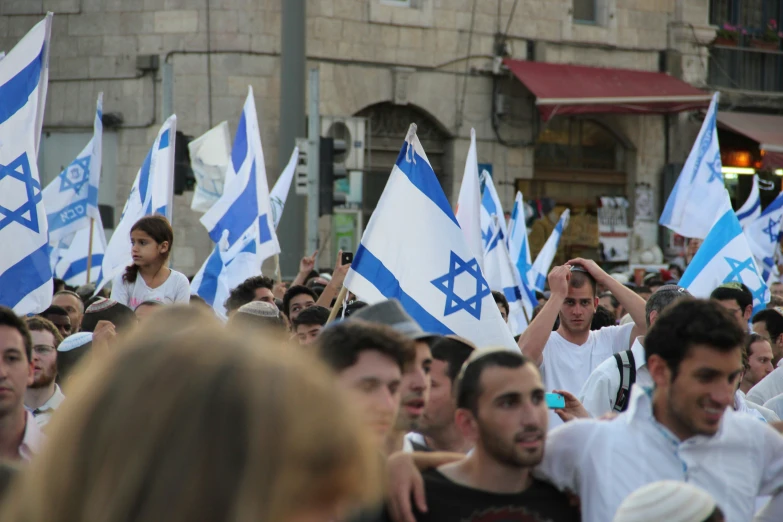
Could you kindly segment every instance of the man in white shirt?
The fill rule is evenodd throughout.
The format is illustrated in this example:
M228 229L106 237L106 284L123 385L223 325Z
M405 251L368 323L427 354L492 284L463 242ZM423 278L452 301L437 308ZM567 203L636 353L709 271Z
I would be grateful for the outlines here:
M783 393L783 367L777 368L749 390L747 394L747 400L755 404L762 405L774 397Z
M763 310L754 315L752 319L752 331L766 338L770 342L774 356L773 363L773 367L778 367L779 363L783 360L783 309L779 307Z
M551 431L547 440L547 451L539 471L559 488L575 491L580 497L584 522L599 522L611 520L624 498L640 487L661 480L679 480L701 487L716 499L728 522L744 522L754 519L756 496L773 495L772 502L756 520L782 520L781 496L783 492L783 437L769 426L731 408L742 371L742 345L746 334L723 308L714 302L699 300L682 300L661 315L645 338L647 364L655 386L652 390L634 386L629 409L610 422L589 419L570 422Z
M613 354L631 348L631 340L646 332L645 301L634 292L607 274L593 261L578 258L553 269L548 276L551 296L541 311L519 338L519 346L525 356L539 364L546 390L564 390L577 395L594 369ZM634 324L602 328L594 331L589 330L598 303L596 285L602 285L613 294L634 319ZM563 424L556 414L550 412L550 428ZM559 316L560 325L554 333L552 327Z
M712 291L710 298L715 301L729 311L739 326L748 332L749 329L749 323L752 316L753 306L753 296L748 287L741 283L737 282L729 282L719 286Z
M25 393L25 406L32 412L39 427L43 428L49 421L55 410L59 408L65 398L59 386L55 381L57 376L57 349L62 340L58 330L50 321L40 317L30 317L25 320L30 331L32 342L32 361L34 369L34 376L32 384L28 387Z
M741 391L746 394L756 385L773 372L774 368L772 364L773 354L769 341L755 333L750 335L745 345L745 351L743 355L743 360L745 367L745 372L740 387Z
M579 399L592 417L598 418L612 411L617 406L618 411L626 411L628 404L628 396L621 396L621 380L625 390L630 390L631 386L630 379L622 376L615 356L607 359L593 371L578 395ZM692 297L688 291L676 285L665 285L649 298L645 305L646 324L649 329L664 309L681 298ZM643 343L644 338L640 336L636 338L630 350L629 363L632 357L635 374L635 382L642 386L648 387L653 385L652 379L647 368ZM620 397L620 407L616 400Z

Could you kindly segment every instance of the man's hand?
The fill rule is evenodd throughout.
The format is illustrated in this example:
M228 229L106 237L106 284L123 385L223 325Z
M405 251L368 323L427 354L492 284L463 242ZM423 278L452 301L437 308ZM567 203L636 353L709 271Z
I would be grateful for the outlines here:
M606 279L611 277L594 261L581 258L576 258L565 263L570 267L575 265L580 266L586 270L599 284L603 284Z
M394 522L416 522L413 512L411 501L411 495L419 512L427 512L426 501L423 478L410 453L398 452L389 457L387 464L388 484L388 503L391 517Z
M115 326L110 321L100 320L96 325L93 333L92 344L92 352L96 354L101 355L108 352L109 348L116 338Z
M350 268L350 264L342 265L342 257L343 251L339 250L337 256L337 258L331 281L334 285L338 291L343 285L344 280Z
M565 298L568 294L568 286L571 275L569 266L556 266L549 274L547 278L551 292L553 295Z
M565 423L578 418L590 418L589 414L582 404L575 396L568 392L563 390L554 390L554 392L562 395L565 399L565 408L561 409L554 409L555 412Z
M307 256L302 258L300 262L299 269L299 274L307 275L314 270L316 260L318 252L317 249L311 256Z

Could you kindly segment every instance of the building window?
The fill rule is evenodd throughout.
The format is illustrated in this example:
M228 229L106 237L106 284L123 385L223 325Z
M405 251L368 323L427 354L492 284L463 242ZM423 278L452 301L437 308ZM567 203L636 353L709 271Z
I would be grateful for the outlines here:
M542 132L538 139L535 150L535 167L591 170L620 171L624 169L624 149L615 136L605 127L594 120L569 118L554 118Z
M596 7L597 0L573 0L573 21L579 23L597 23L597 5Z
M779 0L710 0L710 24L720 26L726 23L739 26L751 31L765 28L769 20L773 19L780 22L783 17L783 2Z
M414 7L414 0L381 0L381 3L387 5L403 7Z

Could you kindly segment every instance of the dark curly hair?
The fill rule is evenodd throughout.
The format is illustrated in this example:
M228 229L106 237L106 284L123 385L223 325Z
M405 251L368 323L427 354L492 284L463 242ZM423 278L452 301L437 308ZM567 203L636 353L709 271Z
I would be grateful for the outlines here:
M274 286L274 282L271 278L260 275L248 278L231 291L224 305L227 312L232 312L238 309L245 304L252 302L255 298L255 291L260 288L266 288L272 291Z

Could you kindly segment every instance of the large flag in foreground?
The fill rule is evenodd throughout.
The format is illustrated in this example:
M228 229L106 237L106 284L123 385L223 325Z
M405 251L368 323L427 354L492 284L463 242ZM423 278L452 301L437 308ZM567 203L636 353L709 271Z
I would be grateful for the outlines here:
M371 303L393 298L398 299L409 314L427 331L440 334L455 334L469 339L480 348L501 347L516 349L516 345L496 306L487 283L416 135L416 125L411 125L407 137L376 208L368 224L345 281L347 288L364 300Z
M705 239L719 215L717 213L723 202L723 196L725 191L716 123L716 116L719 93L715 93L697 138L671 193L658 223L685 237Z
M456 209L455 211L456 219L463 232L469 247L479 265L483 270L483 255L485 239L482 232L480 215L481 199L480 181L478 168L475 130L471 128L471 140L465 166Z
M744 228L749 245L758 265L761 269L764 281L768 281L771 273L775 270L776 264L774 259L779 246L779 240L783 215L783 191L764 210L759 217Z
M162 215L171 221L172 215L174 156L175 152L176 116L172 115L163 124L136 177L119 222L107 246L102 265L101 283L98 290L132 263L130 232L133 225L143 217L157 214Z
M761 208L759 184L759 178L757 173L753 177L753 184L748 198L744 204L735 212L741 225L744 229L761 215Z
M99 219L98 197L101 169L102 139L102 93L99 93L94 121L94 135L72 163L65 168L43 191L43 200L47 213L50 243L56 245L62 239L72 235L79 229L90 229L90 219Z
M769 291L756 263L745 235L731 206L728 194L724 188L724 201L720 208L720 216L715 223L678 283L696 297L707 298L716 287L726 283L744 283L753 294L753 303L754 313L763 309L769 300Z
M570 210L566 209L561 215L554 229L539 253L528 273L528 283L530 288L543 292L546 284L546 278L555 256L564 230L567 226L570 215Z
M273 217L274 228L276 229L279 225L290 188L295 172L299 155L299 148L295 146L288 163L273 187L270 193L270 200Z
M92 245L90 245L90 228L83 228L75 233L67 249L61 251L55 266L55 276L64 280L67 285L78 287L87 283L87 272L88 264L90 265L90 276L89 281L97 286L101 284L100 276L106 245L105 233L100 216L92 222ZM93 259L88 263L88 257ZM90 248L92 253L89 257Z
M223 193L218 201L202 216L201 220L215 244L227 240L225 254L229 259L245 248L244 239L248 236L255 238L257 263L259 272L262 261L278 253L280 249L274 227L264 160L252 88L248 87L248 94L238 126L233 145L231 167L237 175L228 174Z
M12 308L19 315L43 312L51 303L53 286L48 243L48 228L37 164L38 151L47 89L49 52L52 15L50 15L33 27L27 34L0 62L0 246L0 304Z

